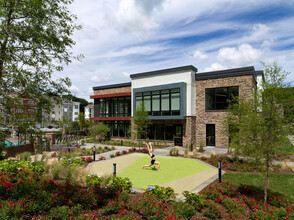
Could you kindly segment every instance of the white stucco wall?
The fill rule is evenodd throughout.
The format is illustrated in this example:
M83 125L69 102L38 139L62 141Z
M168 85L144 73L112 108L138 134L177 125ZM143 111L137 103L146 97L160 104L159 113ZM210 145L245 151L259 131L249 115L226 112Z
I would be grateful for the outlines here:
M171 72L165 73L153 74L149 76L138 76L133 79L132 80L132 90L134 89L148 87L164 85L175 83L185 82L186 84L186 116L195 116L196 95L195 82L195 72L191 70L187 70L185 71L181 71ZM132 103L132 115L133 113L133 102ZM132 94L132 101L133 99L133 91Z

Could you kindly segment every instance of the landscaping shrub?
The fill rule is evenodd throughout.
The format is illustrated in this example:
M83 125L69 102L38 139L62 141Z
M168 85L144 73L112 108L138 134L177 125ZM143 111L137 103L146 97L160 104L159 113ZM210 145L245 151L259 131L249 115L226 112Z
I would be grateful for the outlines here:
M195 209L195 207L187 203L185 203L181 201L177 202L173 202L172 206L176 211L176 215L180 218L187 219L191 219L191 217L197 214L197 209Z
M174 190L170 187L165 187L167 188L160 186L156 185L154 186L148 186L148 188L144 191L147 193L154 196L156 198L162 201L166 201L165 202L175 199L175 195Z
M172 156L179 156L179 147L175 147L171 149L170 148L169 155Z
M23 152L21 153L16 156L17 160L31 161L31 157L32 153L30 152Z
M187 191L184 191L182 194L184 195L187 203L191 205L199 211L205 207L206 207L206 201L203 197L203 195Z
M86 175L86 177L85 177L87 185L90 187L100 186L102 180L99 176L98 178L98 175L95 173L91 174Z
M204 216L214 219L221 219L221 211L219 207L215 204L211 202L208 202L207 205L208 206L205 210L203 214L204 214Z
M45 167L44 164L40 163L37 164L33 162L27 161L17 161L5 159L5 160L0 161L0 172L6 172L11 175L15 175L21 170L35 171L36 172L40 174L44 172L45 171Z
M113 158L116 156L113 154L111 154L110 157Z
M83 165L83 163L84 163L82 158L70 158L68 159L64 157L61 161L64 165L73 166Z
M129 179L129 178L125 177L127 178L118 177L114 177L110 182L113 188L117 188L118 191L126 191L130 193L131 192L132 184Z
M119 152L118 150L115 154L115 156L120 156L121 154L120 150Z
M97 160L105 160L107 159L103 156L102 156Z
M199 147L198 151L202 153L202 152L206 151L204 149L204 143L205 142L201 141L200 140Z
M78 210L82 209L81 208L81 205L77 205L73 207L65 206L59 206L51 209L49 213L49 217L53 219L54 220L60 220L69 219L75 215L77 214Z

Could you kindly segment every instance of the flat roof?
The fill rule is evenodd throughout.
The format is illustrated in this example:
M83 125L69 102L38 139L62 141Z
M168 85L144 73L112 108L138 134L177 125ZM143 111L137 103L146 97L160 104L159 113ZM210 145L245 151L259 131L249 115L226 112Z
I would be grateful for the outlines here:
M131 82L128 82L126 83L112 84L108 85L93 87L94 92L96 90L106 89L117 88L118 88L131 86Z
M256 72L253 66L250 66L246 67L230 69L215 71L208 72L198 73L195 74L195 79L198 80L204 80L209 79L222 78L235 76L250 75L255 75L256 73Z
M187 70L193 70L195 72L199 71L197 69L197 68L192 65L187 65L189 66L184 66L172 68L165 69L153 71L139 73L133 74L130 75L131 79L138 77L147 76L149 76L159 74L171 72Z

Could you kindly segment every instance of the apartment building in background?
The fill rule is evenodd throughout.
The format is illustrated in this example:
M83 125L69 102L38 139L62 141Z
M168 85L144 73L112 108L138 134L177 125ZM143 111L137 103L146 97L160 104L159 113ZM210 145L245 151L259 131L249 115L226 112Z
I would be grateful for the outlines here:
M94 104L90 104L88 105L84 108L84 112L85 118L86 120L90 120L91 117L94 117Z
M93 87L94 93L90 98L94 100L94 115L90 120L103 122L110 127L110 136L123 138L128 137L128 131L130 127L130 119L135 113L136 108L143 102L146 110L150 116L151 124L149 128L148 136L149 140L158 140L173 141L175 146L185 146L192 143L198 146L202 142L205 146L220 147L228 147L229 139L225 134L224 119L227 114L227 108L230 100L235 96L240 96L249 97L253 95L253 91L261 87L261 84L264 79L263 71L256 71L253 66L209 72L197 73L197 69L192 65L140 73L130 75L131 82Z
M70 121L78 121L78 116L80 112L80 102L72 102L66 101L68 102L63 102L59 104L55 104L51 114L51 120L54 121L58 121L62 120L62 117L64 117L68 119Z

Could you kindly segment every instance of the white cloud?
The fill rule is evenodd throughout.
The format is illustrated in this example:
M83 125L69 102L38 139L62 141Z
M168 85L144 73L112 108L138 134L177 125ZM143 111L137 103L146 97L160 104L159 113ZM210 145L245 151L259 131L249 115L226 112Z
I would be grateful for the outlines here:
M105 74L101 74L97 75L93 75L90 79L91 81L96 83L100 82L104 82L109 80L110 76Z
M118 28L124 31L133 33L139 37L143 37L149 30L153 29L158 26L157 22L153 16L156 10L161 9L164 0L121 0L118 9L112 9L116 24L118 25Z
M217 63L212 63L210 67L206 67L203 72L207 72L220 70L227 69L227 67L221 64Z
M263 41L265 39L269 39L269 33L270 29L267 25L261 24L255 24L252 30L250 34L251 35L245 36L243 40L246 42L257 41Z
M201 61L207 58L208 57L207 54L204 53L198 50L197 49L193 55L193 56L197 61Z
M143 55L150 55L152 54L163 50L166 49L166 48L160 45L146 45L144 46L137 46L125 48L121 50L113 52L112 52L105 54L101 55L104 57L116 57L132 55L138 54Z
M217 58L222 64L235 67L237 66L252 65L258 64L262 55L262 51L254 48L249 44L241 44L238 48L232 47L221 48L218 52Z
M80 91L79 88L73 85L69 88L71 92L75 95L77 95L79 92Z

